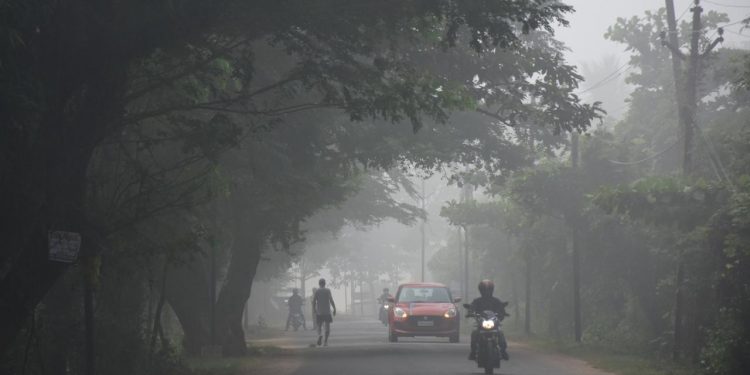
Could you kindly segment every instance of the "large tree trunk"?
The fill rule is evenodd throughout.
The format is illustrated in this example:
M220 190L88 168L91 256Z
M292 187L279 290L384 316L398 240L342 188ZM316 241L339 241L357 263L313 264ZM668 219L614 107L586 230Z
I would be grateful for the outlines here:
M52 375L66 375L68 371L68 358L69 350L76 341L79 333L76 322L80 319L79 310L76 304L79 294L75 291L69 279L64 276L49 292L45 297L40 308L39 320L44 330L43 346L40 350L44 355L43 369L45 374ZM74 272L69 276L75 276L78 272ZM79 278L72 278L77 282Z
M87 255L83 260L84 269L83 274L83 300L84 322L84 336L85 347L84 375L94 375L96 371L95 332L95 286L97 273L94 269L95 265L95 258Z
M681 255L678 259L678 263L676 272L675 291L675 299L673 320L674 334L674 340L672 354L672 360L679 360L681 352L683 333L683 295L684 269L684 265Z
M261 255L263 242L258 234L264 232L258 228L249 228L243 225L246 221L235 218L236 228L234 229L235 245L231 250L230 261L225 280L214 307L215 311L215 344L221 345L223 354L229 356L237 356L246 354L246 348L243 324L243 312L251 291L253 281ZM178 318L185 335L185 350L192 355L199 355L202 347L211 344L209 283L206 267L208 260L204 258L198 258L191 263L177 267L172 267L168 278L174 282L167 283L167 300Z
M167 277L170 281L165 287L167 300L179 321L184 333L184 347L189 355L199 355L203 346L208 345L210 340L209 327L209 314L210 302L208 294L208 282L204 265L205 259L199 257L191 262L178 266L171 267Z
M61 230L81 233L84 242L91 242L90 230L86 228L84 209L85 181L85 170L90 156L89 152L73 151L66 147L49 143L46 157L42 156L37 176L32 179L26 179L22 182L32 183L37 190L21 191L22 189L2 189L16 193L2 196L4 213L18 213L16 219L6 223L4 228L9 230L1 235L7 242L11 255L5 259L0 270L0 311L3 311L3 317L0 321L0 353L6 353L34 309L67 268L68 264L49 260L48 239L48 231ZM28 217L29 211L35 211L33 217Z
M250 296L253 282L261 256L264 240L260 228L249 225L240 217L239 212L235 212L234 219L235 226L234 231L235 244L232 248L230 262L225 281L216 303L216 324L217 340L222 345L223 355L228 356L238 356L245 355L247 351L244 330L242 326L242 315L245 304Z
M48 261L47 256L46 231L39 230L29 237L29 244L11 267L10 271L0 282L0 309L4 318L0 320L0 353L6 353L14 342L19 332L27 321L36 306L46 293L55 283L68 265Z
M122 108L120 98L126 77L127 64L120 61L109 61L93 45L104 40L88 41L80 45L79 35L68 29L79 24L66 23L54 24L41 35L37 46L43 54L29 60L40 73L39 79L44 81L43 113L30 115L20 124L2 126L3 146L10 145L3 153L3 167L0 183L0 209L7 219L0 234L6 244L0 252L0 311L4 312L0 324L0 353L6 352L32 311L65 271L69 265L48 260L48 232L55 230L77 232L82 234L82 246L91 248L92 256L98 251L96 239L100 233L86 219L87 170L95 147L110 131ZM79 16L86 12L68 3L64 11Z

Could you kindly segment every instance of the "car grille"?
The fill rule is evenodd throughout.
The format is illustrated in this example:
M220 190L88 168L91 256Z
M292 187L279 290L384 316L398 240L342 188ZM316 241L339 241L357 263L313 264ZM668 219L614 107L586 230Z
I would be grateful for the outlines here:
M427 329L427 330L439 327L441 325L442 319L436 316L410 316L408 322L409 322L409 326L420 329Z

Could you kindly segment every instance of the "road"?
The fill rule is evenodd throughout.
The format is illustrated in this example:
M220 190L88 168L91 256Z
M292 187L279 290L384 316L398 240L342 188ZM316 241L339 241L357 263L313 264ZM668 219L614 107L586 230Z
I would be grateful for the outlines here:
M482 369L477 368L475 363L466 359L469 348L467 337L461 337L462 343L451 344L442 338L402 338L396 343L388 343L386 337L386 328L376 320L349 320L337 319L332 326L332 332L328 347L312 347L318 335L312 331L286 332L282 337L260 340L251 340L253 344L278 346L286 349L283 353L262 358L244 371L244 375L339 375L410 374L450 375L459 374L483 374ZM594 368L583 361L563 356L536 352L526 346L511 342L509 347L510 361L502 362L502 368L495 373L506 375L614 375Z

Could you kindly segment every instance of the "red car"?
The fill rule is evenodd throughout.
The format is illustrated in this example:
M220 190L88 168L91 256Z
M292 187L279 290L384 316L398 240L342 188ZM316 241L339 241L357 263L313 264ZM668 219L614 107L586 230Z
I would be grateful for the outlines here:
M460 298L453 299L450 292L449 288L444 285L436 283L409 283L400 285L394 298L388 298L393 305L389 312L389 341L394 342L398 341L398 337L408 337L425 336L448 337L450 342L459 342L459 321L458 310L454 304L460 302Z

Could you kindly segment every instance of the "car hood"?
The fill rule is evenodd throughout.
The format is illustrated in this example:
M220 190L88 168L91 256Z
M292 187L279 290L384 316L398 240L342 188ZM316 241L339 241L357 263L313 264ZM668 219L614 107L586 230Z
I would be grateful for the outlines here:
M396 303L396 306L404 309L409 316L418 315L443 315L448 309L456 307L450 303Z

